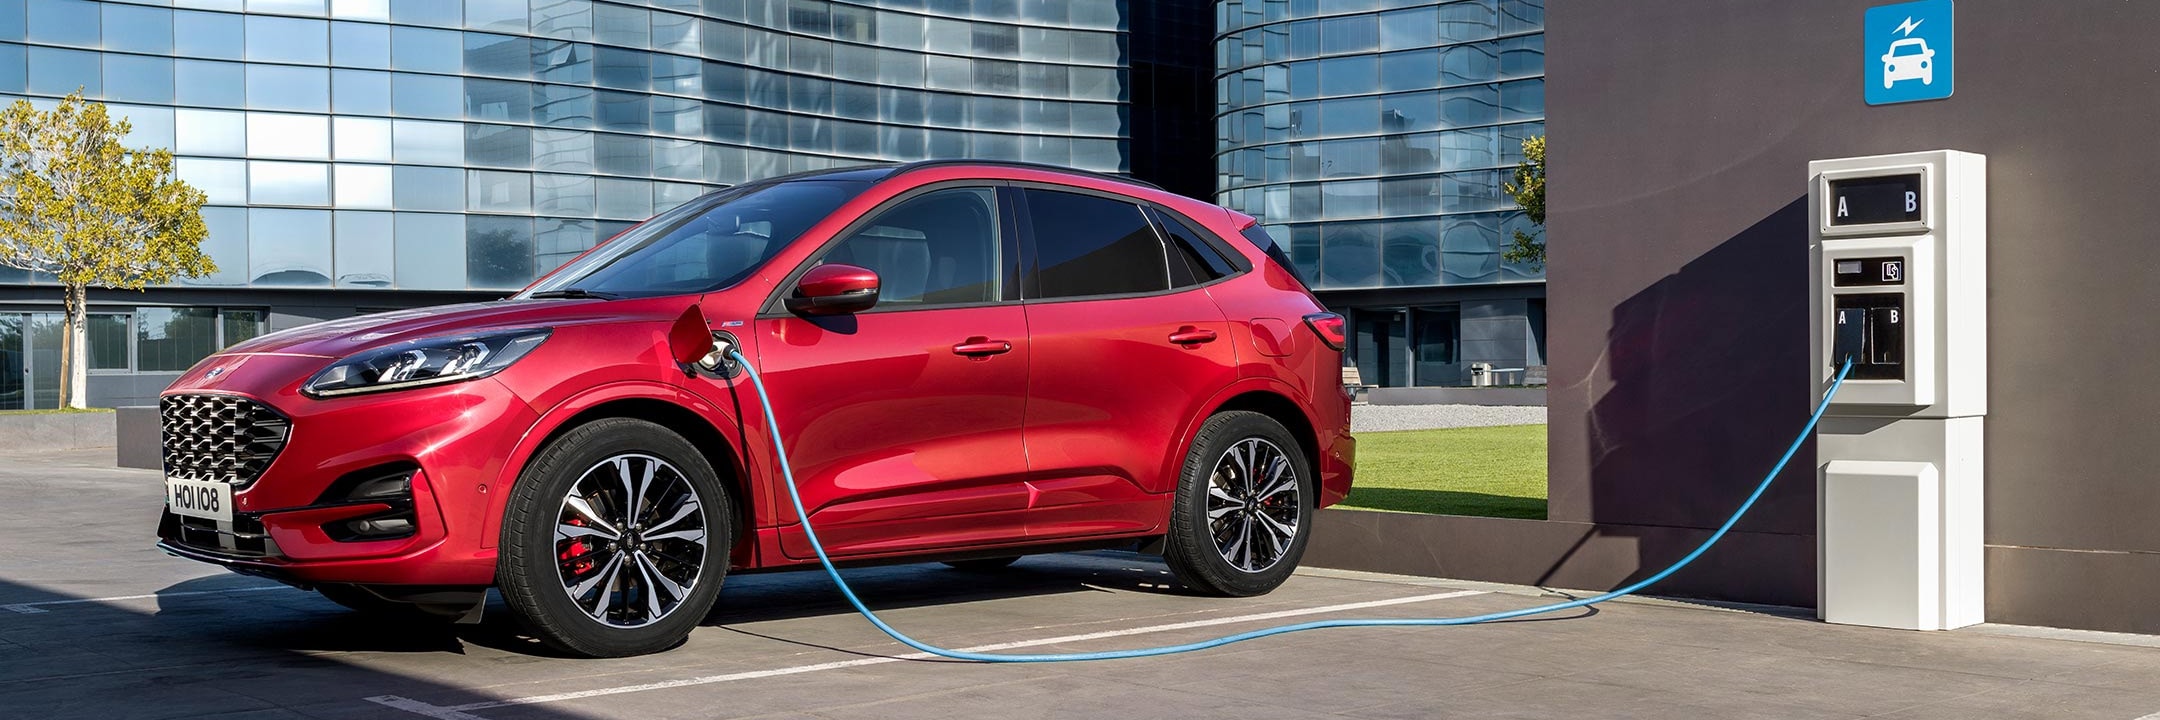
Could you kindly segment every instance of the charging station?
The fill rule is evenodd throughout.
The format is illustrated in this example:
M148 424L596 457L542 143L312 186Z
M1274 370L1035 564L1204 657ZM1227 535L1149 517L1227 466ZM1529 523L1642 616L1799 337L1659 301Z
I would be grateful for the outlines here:
M1845 384L1824 413L1818 432L1818 615L1826 622L1919 630L1953 629L1984 621L1983 430L1986 405L1986 213L1984 156L1948 150L1810 162L1812 381L1818 403L1845 360L1853 362Z

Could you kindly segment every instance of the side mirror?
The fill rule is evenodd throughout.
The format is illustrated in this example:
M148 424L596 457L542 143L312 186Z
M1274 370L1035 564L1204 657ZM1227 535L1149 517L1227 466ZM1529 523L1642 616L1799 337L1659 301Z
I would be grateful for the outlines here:
M870 269L846 264L825 264L811 269L802 276L792 294L784 302L789 311L804 315L833 315L860 312L874 307L879 300L880 284L877 274Z

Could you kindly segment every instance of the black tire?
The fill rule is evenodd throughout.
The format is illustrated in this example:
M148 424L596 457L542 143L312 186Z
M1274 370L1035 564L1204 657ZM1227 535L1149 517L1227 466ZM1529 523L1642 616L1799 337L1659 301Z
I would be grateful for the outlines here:
M974 573L986 573L1002 570L1014 564L1019 558L1017 555L1010 557L972 559L966 560L943 561L944 565L957 570Z
M564 652L584 657L623 657L663 651L681 643L709 612L724 580L735 536L733 500L706 458L690 442L660 425L629 418L608 418L577 427L543 447L521 475L507 506L500 546L497 584L507 604L535 637ZM558 522L571 509L565 498L591 473L621 473L624 477L645 475L641 470L617 468L615 460L628 457L631 464L653 459L654 477L671 489L685 482L698 506L694 511L682 497L661 493L681 515L670 525L657 517L670 511L655 506L642 514L615 506L618 497L589 484L579 501L614 518L642 517L654 533L667 527L686 528L691 517L703 516L703 535L698 540L641 538L635 531L620 531L621 548L595 534L581 538L558 537ZM609 579L601 555L614 560L626 571L646 572L636 557L645 556L656 574L663 566L680 573L695 569L686 591L654 619L643 603L663 603L668 596L634 575L620 581ZM597 614L572 599L572 580L585 571ZM687 562L685 544L703 541L698 562ZM582 553L593 560L564 562L558 552ZM611 477L603 474L590 480L599 483ZM647 498L663 485L649 486ZM622 505L645 508L643 501Z
M1283 584L1293 573L1309 539L1315 504L1311 467L1295 438L1279 423L1265 415L1244 410L1217 413L1203 424L1184 462L1164 549L1165 559L1174 575L1192 590L1203 595L1242 597L1264 594ZM1249 474L1263 483L1243 492L1245 479L1231 472L1216 473L1233 449L1267 458L1281 457L1278 475L1273 460L1262 460L1267 469ZM1222 487L1239 501L1217 500L1229 506L1215 523L1209 520L1210 485ZM1238 537L1267 544L1253 544L1241 564L1232 562ZM1281 532L1292 517L1286 541ZM1248 524L1266 535L1253 536Z

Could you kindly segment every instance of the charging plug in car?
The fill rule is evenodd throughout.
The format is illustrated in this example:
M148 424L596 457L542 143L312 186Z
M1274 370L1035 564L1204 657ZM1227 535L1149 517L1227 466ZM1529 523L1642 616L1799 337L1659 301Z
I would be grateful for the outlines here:
M694 363L702 371L731 379L740 373L741 368L734 351L739 345L738 339L733 335L725 331L712 331L711 336L711 350Z

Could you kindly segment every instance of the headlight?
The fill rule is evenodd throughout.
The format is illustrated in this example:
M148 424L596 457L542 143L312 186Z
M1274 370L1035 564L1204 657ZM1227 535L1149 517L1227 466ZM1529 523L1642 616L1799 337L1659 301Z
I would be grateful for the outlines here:
M483 378L499 372L526 354L549 336L550 329L514 331L491 335L436 338L413 341L348 357L339 361L316 375L301 389L304 394L320 398L410 388Z

